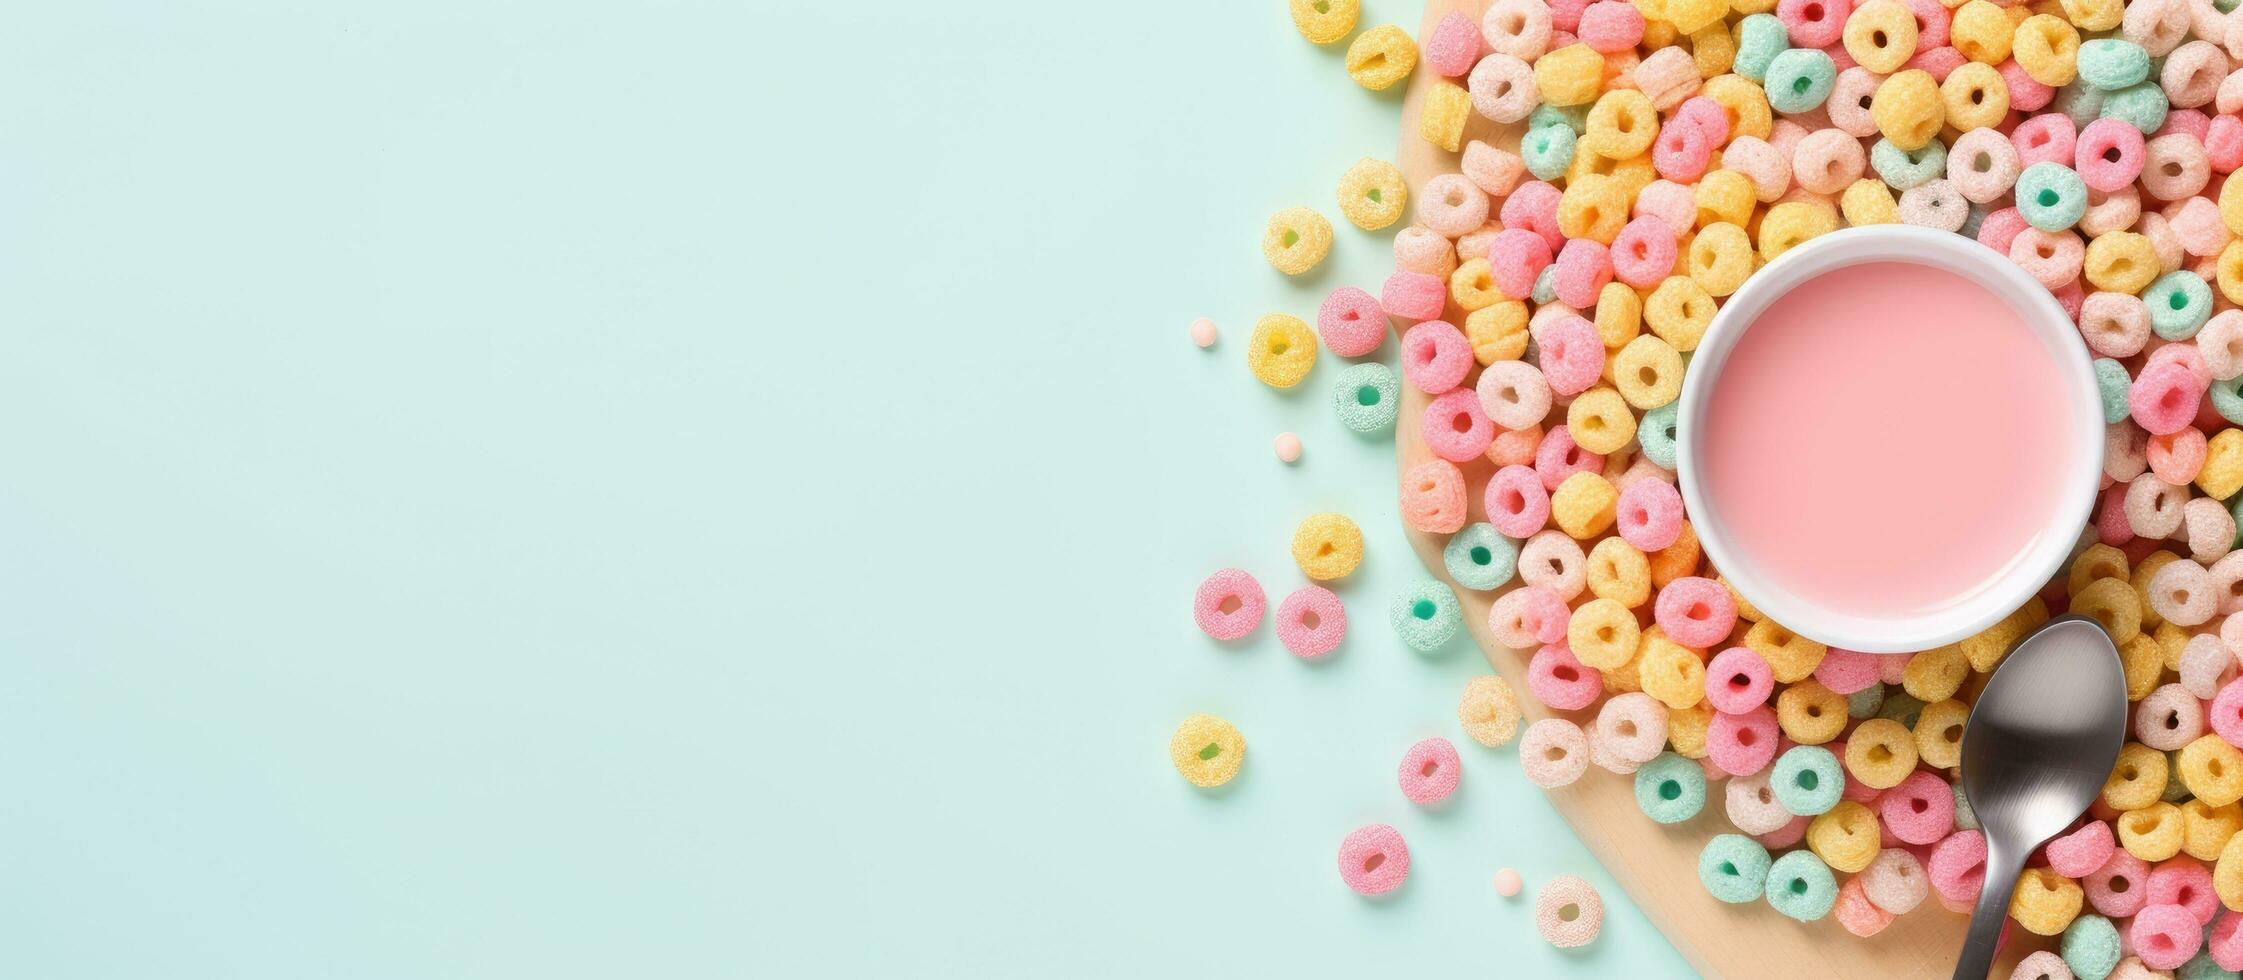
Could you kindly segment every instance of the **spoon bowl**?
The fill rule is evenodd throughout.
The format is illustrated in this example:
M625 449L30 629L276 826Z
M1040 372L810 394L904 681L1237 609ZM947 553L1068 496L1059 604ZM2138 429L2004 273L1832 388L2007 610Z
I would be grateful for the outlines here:
M2125 741L2127 706L2124 672L2114 643L2096 620L2064 615L2019 640L1996 669L1973 706L1961 744L1960 783L1987 843L1984 882L1954 975L1957 980L1986 978L2018 874L2031 850L2068 828L2099 795Z

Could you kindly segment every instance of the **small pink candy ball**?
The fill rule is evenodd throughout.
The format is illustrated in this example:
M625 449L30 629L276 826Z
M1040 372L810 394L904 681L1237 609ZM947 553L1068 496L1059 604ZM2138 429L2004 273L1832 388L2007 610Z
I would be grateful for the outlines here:
M1498 895L1505 898L1511 898L1517 896L1522 889L1522 878L1516 870L1509 868L1503 868L1496 873L1494 879L1494 886Z
M1209 348L1216 342L1218 334L1216 324L1209 318L1202 317L1193 320L1190 326L1190 334L1195 345L1201 348Z
M1302 442L1296 434L1289 432L1283 432L1276 437L1273 443L1274 452L1278 459L1287 464L1296 462L1302 454Z

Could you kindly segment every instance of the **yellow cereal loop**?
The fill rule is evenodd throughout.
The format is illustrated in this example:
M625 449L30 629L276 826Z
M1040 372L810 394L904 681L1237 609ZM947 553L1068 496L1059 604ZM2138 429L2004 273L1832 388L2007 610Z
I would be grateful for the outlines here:
M1846 699L1811 678L1788 686L1778 695L1776 705L1778 723L1784 734L1797 744L1820 745L1836 739L1848 721Z
M1843 800L1829 810L1815 817L1809 824L1805 836L1807 847L1835 871L1850 874L1865 870L1878 855L1880 838L1879 824L1873 813L1863 804L1850 800Z
M1786 201L1772 205L1762 217L1759 233L1759 254L1763 262L1772 261L1788 250L1814 237L1834 231L1838 228L1838 215L1828 204L1811 201Z
M1347 221L1364 230L1379 230L1394 224L1402 216L1407 200L1407 185L1399 168L1391 163L1367 157L1360 160L1343 173L1337 191L1338 205Z
M2243 235L2243 183L2230 182L2223 184L2216 205L2224 223L2230 232L2239 235Z
M2214 867L2214 888L2224 906L2231 911L2243 912L2243 834L2229 839L2222 849Z
M2045 14L2035 14L2018 25L2013 35L2012 56L2027 75L2041 84L2056 87L2070 83L2076 76L2077 57L2081 39L2076 29L2062 18Z
M1576 443L1588 451L1606 455L1618 453L1634 439L1637 423L1625 400L1613 387L1599 385L1576 397L1567 410L1567 426ZM1580 520L1572 527L1553 498L1553 515L1572 537L1586 541L1611 527L1617 494L1607 482L1602 492L1591 491L1591 496L1579 498L1582 506L1600 506L1598 511L1578 511ZM1612 498L1600 502L1599 493ZM1585 532L1575 534L1575 525Z
M1739 289L1755 267L1755 251L1743 228L1737 224L1722 221L1705 225L1691 241L1685 256L1687 276L1711 297L1726 297ZM1745 206L1749 211L1751 199L1748 186Z
M2215 280L2223 297L2232 303L2243 303L2243 239L2237 239L2224 246L2216 258Z
M1551 502L1553 520L1561 530L1578 540L1592 539L1610 529L1616 517L1617 490L1601 474L1593 472L1579 472L1568 477L1552 495ZM1621 415L1626 416L1625 406L1619 403L1617 394L1602 388Z
M1248 344L1249 369L1257 379L1274 388L1292 388L1307 375L1315 363L1317 342L1315 334L1304 321L1285 314L1269 314L1258 320Z
M1706 289L1688 276L1671 276L1661 282L1646 300L1644 318L1651 332L1667 342L1678 351L1686 353L1695 350L1707 330L1716 311L1716 304Z
M2163 753L2137 742L2128 742L2123 747L2102 792L2102 802L2114 810L2129 811L2141 809L2159 801L2164 792L2168 778L2168 766Z
M1659 130L1659 117L1650 99L1641 92L1633 89L1612 89L1599 96L1588 115L1577 147L1608 159L1625 160L1648 152Z
M2205 734L2186 745L2176 754L2173 768L2184 786L2199 800L2210 806L2217 807L2232 804L2243 798L2243 752L2214 734Z
M1704 662L1692 651L1670 641L1645 644L1638 663L1639 681L1642 691L1672 709L1686 708L1699 704L1704 698L1705 676Z
M1591 550L1587 558L1585 578L1588 590L1596 597L1617 603L1625 611L1642 605L1649 600L1652 587L1651 572L1645 555L1618 537L1611 537L1599 541ZM1579 644L1573 644L1576 656L1580 656Z
M2202 861L2215 861L2223 851L2228 841L2243 829L2243 806L2232 803L2215 807L2200 800L2190 800L2180 804L2183 827L2183 852Z
M1583 604L1574 611L1568 623L1567 641L1576 658L1584 665L1603 671L1615 670L1633 658L1641 640L1641 628L1633 612L1625 605L1613 599L1600 597Z
M2178 671L2181 658L2191 634L2187 631L2170 623L2162 623L2149 634L2159 649L2162 668L2166 671ZM2151 611L2145 607L2145 620Z
M1612 358L1611 365L1614 387L1629 407L1647 411L1673 402L1680 395L1684 366L1680 353L1665 340L1655 336L1639 336L1624 347Z
M1642 299L1635 290L1624 283L1613 281L1605 284L1600 291L1595 310L1594 322L1601 341L1608 350L1622 349L1641 334Z
M2124 553L2112 546L2098 542L2081 551L2071 564L2067 578L2067 594L2076 597L2082 590L2095 581L2108 578L2126 579L2129 575L2129 565Z
M1995 127L2000 124L2009 112L2010 98L2006 81L1992 65L1976 62L1970 62L1954 69L1941 84L1940 93L1946 124L1960 130Z
M1872 178L1864 178L1848 186L1841 194L1840 205L1842 214L1847 224L1853 226L1898 223L1897 205L1889 189L1882 181Z
M1729 594L1736 609L1737 616L1748 624L1759 622L1766 618L1762 612L1740 593L1724 578L1716 576L1717 580Z
M1635 5L1645 18L1645 32L1640 47L1645 50L1654 50L1675 45L1684 38L1658 11L1663 8L1663 3L1639 2Z
M2124 9L2123 0L2061 0L2061 7L2067 20L2078 30L2091 32L2111 30L2121 25Z
M1468 314L1505 300L1492 281L1491 266L1486 258L1474 258L1462 263L1450 274L1449 287L1450 299Z
M1975 672L1984 673L1991 671L2007 653L2011 646L2026 633L2049 619L2045 604L2036 596L2025 605L1980 633L1961 641L1958 645Z
M1700 93L1724 107L1731 121L1730 138L1745 134L1766 140L1772 129L1772 115L1763 88L1756 82L1734 73L1711 77L1702 84Z
M2207 447L2207 458L2194 483L2206 494L2216 499L2227 500L2243 488L2243 430L2227 427L2211 437Z
M1516 737L1522 716L1519 703L1511 686L1500 676L1480 674L1467 683L1458 706L1458 718L1468 735L1477 743L1492 748L1508 744Z
M1289 8L1293 22L1302 36L1313 44L1324 45L1340 41L1355 27L1359 14L1360 0L1289 0Z
M2146 236L2128 231L2110 231L2094 237L2087 245L2082 272L2089 282L2099 290L2140 293L2163 271L2153 245Z
M1636 649L1631 652L1627 660L1610 670L1602 671L1603 686L1607 695L1640 692L1639 662L1644 652L1644 645L1650 641L1657 630L1655 626L1645 632Z
M1896 719L1872 718L1861 723L1847 740L1844 761L1845 768L1861 783L1875 789L1887 789L1898 784L1915 770L1917 755L1912 733Z
M1706 173L1692 192L1696 209L1695 228L1704 229L1716 223L1727 223L1741 228L1750 222L1757 202L1756 191L1750 178L1739 171L1717 169Z
M1447 81L1439 81L1426 90L1425 100L1420 108L1419 133L1422 140L1452 153L1460 150L1465 127L1472 111L1469 93L1465 88Z
M1596 99L1602 87L1605 65L1603 56L1585 44L1576 43L1544 54L1533 62L1533 71L1536 90L1544 103L1561 107L1588 104Z
M2141 603L2144 629L2157 629L2164 625L2162 618L2149 603L2149 582L2159 569L2180 557L2171 552L2160 550L2149 555L2135 568L2130 578L2130 583ZM2168 650L2169 669L2178 669L2177 656ZM2170 642L2162 634L2156 637L2162 649ZM2186 639L2184 635L2180 642L2185 644Z
M1262 252L1272 266L1287 275L1301 275L1311 270L1326 257L1332 244L1333 235L1331 225L1323 216L1306 207L1291 207L1279 211L1269 219L1262 241Z
M2013 891L2008 913L2026 931L2042 936L2057 936L2079 916L2084 900L2084 891L2077 882L2046 867L2028 868L2021 874Z
M1903 687L1909 695L1927 703L1945 700L1953 697L1960 688L1969 671L1969 663L1957 645L1949 645L1916 654L1908 660L1903 672Z
M1246 744L1241 734L1231 723L1212 715L1195 714L1184 719L1172 736L1169 748L1172 763L1180 775L1195 786L1206 788L1221 786L1235 777L1244 759Z
M2131 583L2123 578L2106 578L2092 582L2073 596L2070 612L2095 619L2102 624L2115 643L2123 645L2141 634L2140 602L2131 587Z
M1756 13L1773 12L1777 6L1777 0L1732 0L1731 9L1741 17Z
M2163 651L2151 636L2138 635L2119 647L2129 701L2138 701L2146 697L2159 685L2164 669Z
M1728 0L1665 0L1662 19L1672 24L1683 34L1694 34L1721 21L1730 9Z
M1569 239L1587 238L1609 246L1630 218L1627 188L1614 177L1585 175L1570 182L1560 197L1557 215L1559 230Z
M1466 335L1477 362L1483 366L1503 361L1517 360L1523 357L1529 337L1527 308L1524 302L1516 300L1502 300L1471 312L1466 318Z
M1364 555L1363 535L1356 523L1344 515L1336 513L1317 513L1304 518L1297 526L1292 541L1292 556L1301 571L1312 580L1328 581L1344 577L1357 569Z
M1689 35L1690 50L1693 62L1701 79L1716 77L1732 70L1737 48L1736 37L1723 25L1717 22Z
M1967 720L1969 707L1960 701L1949 699L1928 704L1921 710L1913 735L1921 764L1940 769L1954 768L1959 765L1961 737Z
M1686 519L1682 525L1682 530L1676 541L1667 548L1646 556L1649 567L1651 584L1655 587L1662 588L1675 579L1694 575L1703 555L1693 527Z
M1937 83L1929 73L1920 69L1907 69L1887 77L1872 94L1871 117L1880 132L1898 148L1912 151L1922 148L1936 136L1944 122L1944 110Z
M1705 758L1707 751L1707 735L1714 710L1701 700L1699 703L1682 708L1671 708L1668 718L1669 744L1677 754L1693 760Z
M1846 53L1871 73L1885 75L1899 69L1916 51L1919 31L1910 9L1895 0L1872 0L1855 8L1844 23L1842 40Z
M2184 826L2177 807L2170 803L2160 801L2120 814L2116 822L2117 837L2121 846L2129 853L2145 861L2153 863L2165 860L2179 853L2183 839Z
M2003 8L1987 0L1970 0L1954 10L1950 25L1950 45L1971 61L1993 66L2009 58L2015 28Z
M1755 622L1747 631L1743 643L1746 648L1761 656L1770 665L1773 678L1779 683L1790 684L1799 682L1810 676L1826 654L1827 648L1823 644L1795 633L1771 621Z
M1345 69L1361 87L1374 91L1383 90L1407 78L1417 65L1417 49L1413 41L1399 26L1382 25L1363 32L1350 44L1345 57Z

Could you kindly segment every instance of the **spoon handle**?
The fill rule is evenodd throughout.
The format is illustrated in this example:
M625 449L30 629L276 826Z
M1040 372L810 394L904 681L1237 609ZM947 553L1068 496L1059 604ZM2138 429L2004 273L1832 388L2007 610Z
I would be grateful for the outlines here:
M1953 976L1953 980L1986 980L1991 968L2017 879L2022 869L2022 859L2009 857L2006 849L1996 849L1990 837L1983 884Z

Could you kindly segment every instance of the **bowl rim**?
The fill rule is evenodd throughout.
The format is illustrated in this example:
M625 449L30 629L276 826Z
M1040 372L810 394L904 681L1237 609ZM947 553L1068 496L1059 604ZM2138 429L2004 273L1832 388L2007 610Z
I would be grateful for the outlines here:
M1677 482L1699 543L1723 578L1746 600L1791 631L1836 648L1869 653L1915 652L1950 644L1981 632L2027 602L2069 559L2081 539L2100 489L2104 435L2100 395L2087 349L2073 321L2049 290L2000 253L1962 235L1903 224L1844 228L1797 245L1755 273L1719 309L1693 353L1677 406ZM2075 457L2069 466L2058 514L2077 514L2078 526L2069 533L2060 525L2039 536L1991 584L1955 603L1915 615L1876 617L1831 609L1804 599L1766 578L1727 537L1695 466L1704 436L1700 425L1720 373L1736 344L1768 305L1806 281L1843 267L1890 260L1930 266L1962 275L2006 300L2059 362L2072 397Z

